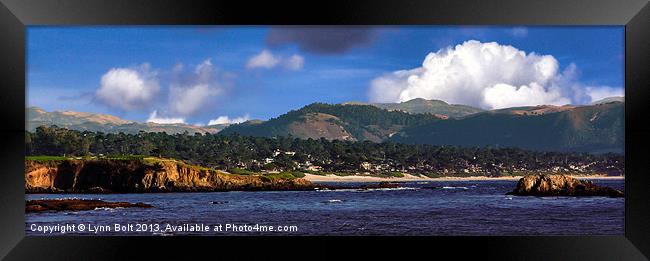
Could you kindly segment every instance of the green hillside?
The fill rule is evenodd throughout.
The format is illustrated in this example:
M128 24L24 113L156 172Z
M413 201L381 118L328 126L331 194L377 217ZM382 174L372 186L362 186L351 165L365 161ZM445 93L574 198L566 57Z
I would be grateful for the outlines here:
M298 110L294 110L280 116L261 123L246 123L229 126L219 133L226 134L237 133L241 135L270 137L277 136L292 136L302 138L319 138L349 140L361 140L382 141L399 131L406 126L414 126L431 122L439 121L440 119L432 115L424 114L413 114L397 111L389 111L368 105L350 105L313 103Z
M171 134L187 132L237 134L244 136L269 137L288 136L305 139L316 139L383 142L388 140L402 143L464 146L517 147L524 149L552 151L623 152L624 147L624 103L612 98L594 105L580 106L571 105L559 106L548 105L517 107L488 111L476 112L460 117L445 117L428 113L408 113L401 110L392 110L382 109L374 105L352 104L335 104L313 103L297 110L293 110L267 121L253 120L229 126L217 125L203 127L184 124L167 124L141 123L124 120L110 115L75 112L49 112L33 107L27 110L27 130L33 131L39 126L57 126L75 130L111 133L165 132ZM438 101L430 101L418 99L400 104L435 104L445 108L464 108Z
M406 128L399 134L390 139L397 142L442 145L510 147L517 147L525 149L559 151L623 152L624 146L624 102L611 102L603 104L576 107L554 111L535 110L542 107L524 107L480 113L461 119L453 119ZM543 112L538 114L520 113L523 112Z
M452 118L458 118L484 111L484 110L470 106L450 104L440 100L428 100L420 98L416 98L405 102L397 103L371 103L349 102L343 104L350 105L370 105L391 111L401 111L414 114L423 114L427 113L432 114L443 115Z

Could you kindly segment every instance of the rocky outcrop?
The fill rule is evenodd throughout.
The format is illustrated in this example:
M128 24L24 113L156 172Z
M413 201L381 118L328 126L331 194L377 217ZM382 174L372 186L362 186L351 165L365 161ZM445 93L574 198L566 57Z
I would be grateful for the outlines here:
M618 190L612 188L596 185L589 181L578 180L578 179L568 176L562 175L526 175L518 181L517 185L514 191L507 193L511 195L532 196L599 196L620 197L624 197L624 193Z
M375 189L394 188L399 188L401 184L393 182L388 182L384 181L376 184L361 185L360 189L368 190L366 189Z
M308 190L313 189L312 183L304 179L297 178L293 179L271 178L255 175L234 175L173 160L109 160L105 159L89 160L70 160L40 162L27 160L25 164L25 189L27 193L133 193L158 192L224 191L241 190L247 191L262 190Z
M100 200L65 199L52 199L50 200L32 200L26 201L25 210L28 214L29 212L52 211L74 211L93 210L99 208L129 208L133 207L148 208L154 207L148 204L140 203L116 202L108 202Z

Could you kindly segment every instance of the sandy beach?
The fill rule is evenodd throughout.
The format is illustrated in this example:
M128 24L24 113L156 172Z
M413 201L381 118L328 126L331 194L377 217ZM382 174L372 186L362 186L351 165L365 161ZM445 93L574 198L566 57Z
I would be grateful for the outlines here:
M422 181L467 181L490 180L518 180L524 176L493 177L478 176L466 177L442 177L438 178L420 177L408 174L404 174L404 177L396 178L398 177L383 178L379 177L355 175L347 176L325 175L317 175L305 173L305 179L314 182L380 182L384 181L397 182ZM624 176L615 176L593 175L588 176L571 176L580 179L624 179Z

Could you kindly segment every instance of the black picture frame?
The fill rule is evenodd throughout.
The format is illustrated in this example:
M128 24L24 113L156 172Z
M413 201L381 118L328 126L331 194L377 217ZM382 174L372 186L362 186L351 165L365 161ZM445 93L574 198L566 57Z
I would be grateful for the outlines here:
M197 254L221 258L227 256L239 258L264 257L268 258L303 257L339 258L354 255L364 256L377 255L386 258L420 254L442 257L442 253L462 258L473 255L489 260L647 260L650 255L650 180L646 171L650 168L650 126L646 123L650 98L650 76L648 72L650 56L650 6L647 0L610 0L539 1L531 0L481 1L466 0L458 1L321 1L287 2L273 1L231 1L111 0L58 0L48 1L20 0L0 0L0 55L4 64L0 68L0 111L3 119L0 125L0 158L2 162L0 185L0 256L8 260L99 260L153 258L181 258L185 260ZM24 147L26 83L25 64L26 25L211 25L216 24L261 25L393 25L397 24L420 25L625 25L625 94L626 180L625 236L527 236L453 237L219 237L26 237L24 231Z

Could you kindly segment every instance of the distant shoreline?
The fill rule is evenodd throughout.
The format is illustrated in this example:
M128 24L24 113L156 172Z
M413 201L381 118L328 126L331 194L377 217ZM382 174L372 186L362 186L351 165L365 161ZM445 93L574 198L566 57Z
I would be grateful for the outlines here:
M369 176L349 175L351 176L338 176L330 174L328 175L318 175L305 173L304 179L306 179L312 182L386 182L384 181L393 182L407 182L430 181L475 181L498 180L507 180L516 181L522 178L523 176L492 177L481 176L459 177L441 177L437 178L419 177L408 174L404 174L404 177L390 177L386 178ZM581 175L570 175L575 178L588 180L593 179L604 179L611 180L624 179L624 176L587 175L579 176Z

